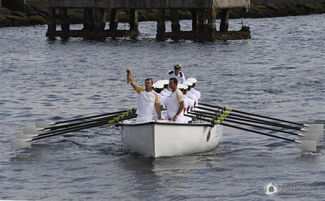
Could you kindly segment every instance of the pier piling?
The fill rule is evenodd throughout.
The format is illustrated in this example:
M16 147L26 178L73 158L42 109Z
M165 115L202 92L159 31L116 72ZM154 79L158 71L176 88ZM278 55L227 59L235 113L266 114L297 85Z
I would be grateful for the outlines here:
M64 38L73 37L82 37L86 39L98 40L102 40L108 37L114 38L119 37L129 37L135 40L139 34L139 16L138 11L154 10L158 12L156 39L160 41L167 39L179 40L183 39L188 40L211 41L218 40L246 39L250 38L250 33L249 28L242 29L238 31L228 31L229 23L229 9L238 7L247 8L250 6L250 0L156 0L148 1L134 0L61 0L49 0L49 12L47 36L51 39L58 37ZM69 9L74 9L83 10L84 20L82 30L70 30L70 22L68 13ZM179 11L190 11L192 18L192 28L189 32L181 30ZM128 14L129 30L118 30L118 25L119 21L118 17L119 11L124 11ZM166 10L170 10L171 32L166 32ZM216 20L217 12L219 12L221 19L219 31L217 31L216 24ZM109 11L110 15L109 28L106 28L106 16ZM57 30L56 25L58 21L60 22L61 30Z

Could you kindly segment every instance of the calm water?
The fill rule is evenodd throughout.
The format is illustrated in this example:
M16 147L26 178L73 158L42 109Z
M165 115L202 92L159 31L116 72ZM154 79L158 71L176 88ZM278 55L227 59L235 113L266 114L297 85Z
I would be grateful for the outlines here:
M164 158L153 160L128 153L123 150L118 129L109 126L91 129L40 141L31 148L23 151L10 150L9 142L17 134L21 133L24 126L32 126L36 120L69 118L85 114L94 114L119 110L135 106L136 95L125 81L125 69L132 68L137 81L141 84L145 77L164 78L166 73L178 62L184 66L183 71L187 77L195 77L199 80L198 88L203 94L203 102L208 102L275 117L298 121L308 122L325 119L325 68L325 15L257 19L245 19L245 23L251 26L252 40L208 43L178 42L154 42L155 22L140 23L141 39L136 42L125 40L108 40L104 42L91 42L73 39L66 43L61 41L48 42L45 37L46 26L32 27L0 28L0 133L0 199L61 200L261 200L325 200L325 161L323 145L316 155L302 155L299 149L294 145L275 139L227 128L225 129L223 141L219 147L212 152L182 157ZM270 197L264 194L264 186L271 181L281 187L278 196ZM240 20L230 20L230 29L237 29L240 25ZM189 29L190 21L183 21L182 28Z

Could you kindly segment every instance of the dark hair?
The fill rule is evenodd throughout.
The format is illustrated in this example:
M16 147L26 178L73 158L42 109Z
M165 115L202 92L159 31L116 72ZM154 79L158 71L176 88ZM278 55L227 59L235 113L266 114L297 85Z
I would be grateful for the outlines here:
M147 81L151 81L151 84L153 84L153 82L152 78L147 78L146 77L145 82Z
M174 77L173 77L169 79L173 81L175 85L178 85L178 80Z

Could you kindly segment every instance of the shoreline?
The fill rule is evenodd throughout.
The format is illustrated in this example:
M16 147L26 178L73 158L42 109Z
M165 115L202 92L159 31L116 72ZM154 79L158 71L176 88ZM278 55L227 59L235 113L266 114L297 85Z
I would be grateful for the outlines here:
M325 13L325 3L318 3L310 2L312 3L307 3L291 5L253 5L247 10L239 8L230 9L230 19L243 18L258 18L275 17L294 16L316 14L321 14ZM0 28L5 27L27 26L42 25L47 24L47 13L43 10L34 8L27 6L26 12L22 12L14 11L1 7L0 10ZM157 13L150 11L145 12L139 12L139 21L157 21ZM70 19L70 24L78 24L83 23L83 14L77 11L69 13ZM180 19L191 19L191 12L184 10L179 10ZM128 18L125 12L121 12L119 15L119 22L127 22ZM170 16L170 12L167 11L166 16L169 21ZM109 21L109 15L108 13L106 20ZM219 19L219 16L216 17Z

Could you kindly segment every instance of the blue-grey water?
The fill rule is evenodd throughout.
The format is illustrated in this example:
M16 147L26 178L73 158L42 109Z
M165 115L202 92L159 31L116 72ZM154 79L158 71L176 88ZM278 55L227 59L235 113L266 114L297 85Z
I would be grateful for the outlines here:
M325 120L325 32L324 15L256 19L245 19L244 23L251 26L252 40L205 43L199 43L187 41L175 42L158 42L154 40L156 23L152 22L139 23L141 33L139 41L121 40L107 40L103 42L92 42L75 39L65 42L58 40L51 42L45 39L46 26L5 28L0 28L0 199L13 200L196 200L325 200L325 162L323 136L318 153L313 155L303 154L296 146L278 139L266 137L234 129L225 128L223 140L218 148L210 152L179 157L151 159L128 153L123 150L119 129L109 126L105 126L38 141L29 149L18 151L10 149L10 140L22 132L23 127L34 125L35 121L66 119L82 115L110 112L135 106L136 94L126 82L125 69L132 68L135 78L141 85L145 77L164 78L167 72L177 63L182 63L185 76L198 78L198 88L202 93L203 97L201 101L299 122L312 122L316 120ZM272 197L265 195L264 186L271 181L280 187L280 193ZM241 26L240 20L230 20L230 29L237 29ZM190 21L182 21L182 29L189 29Z

